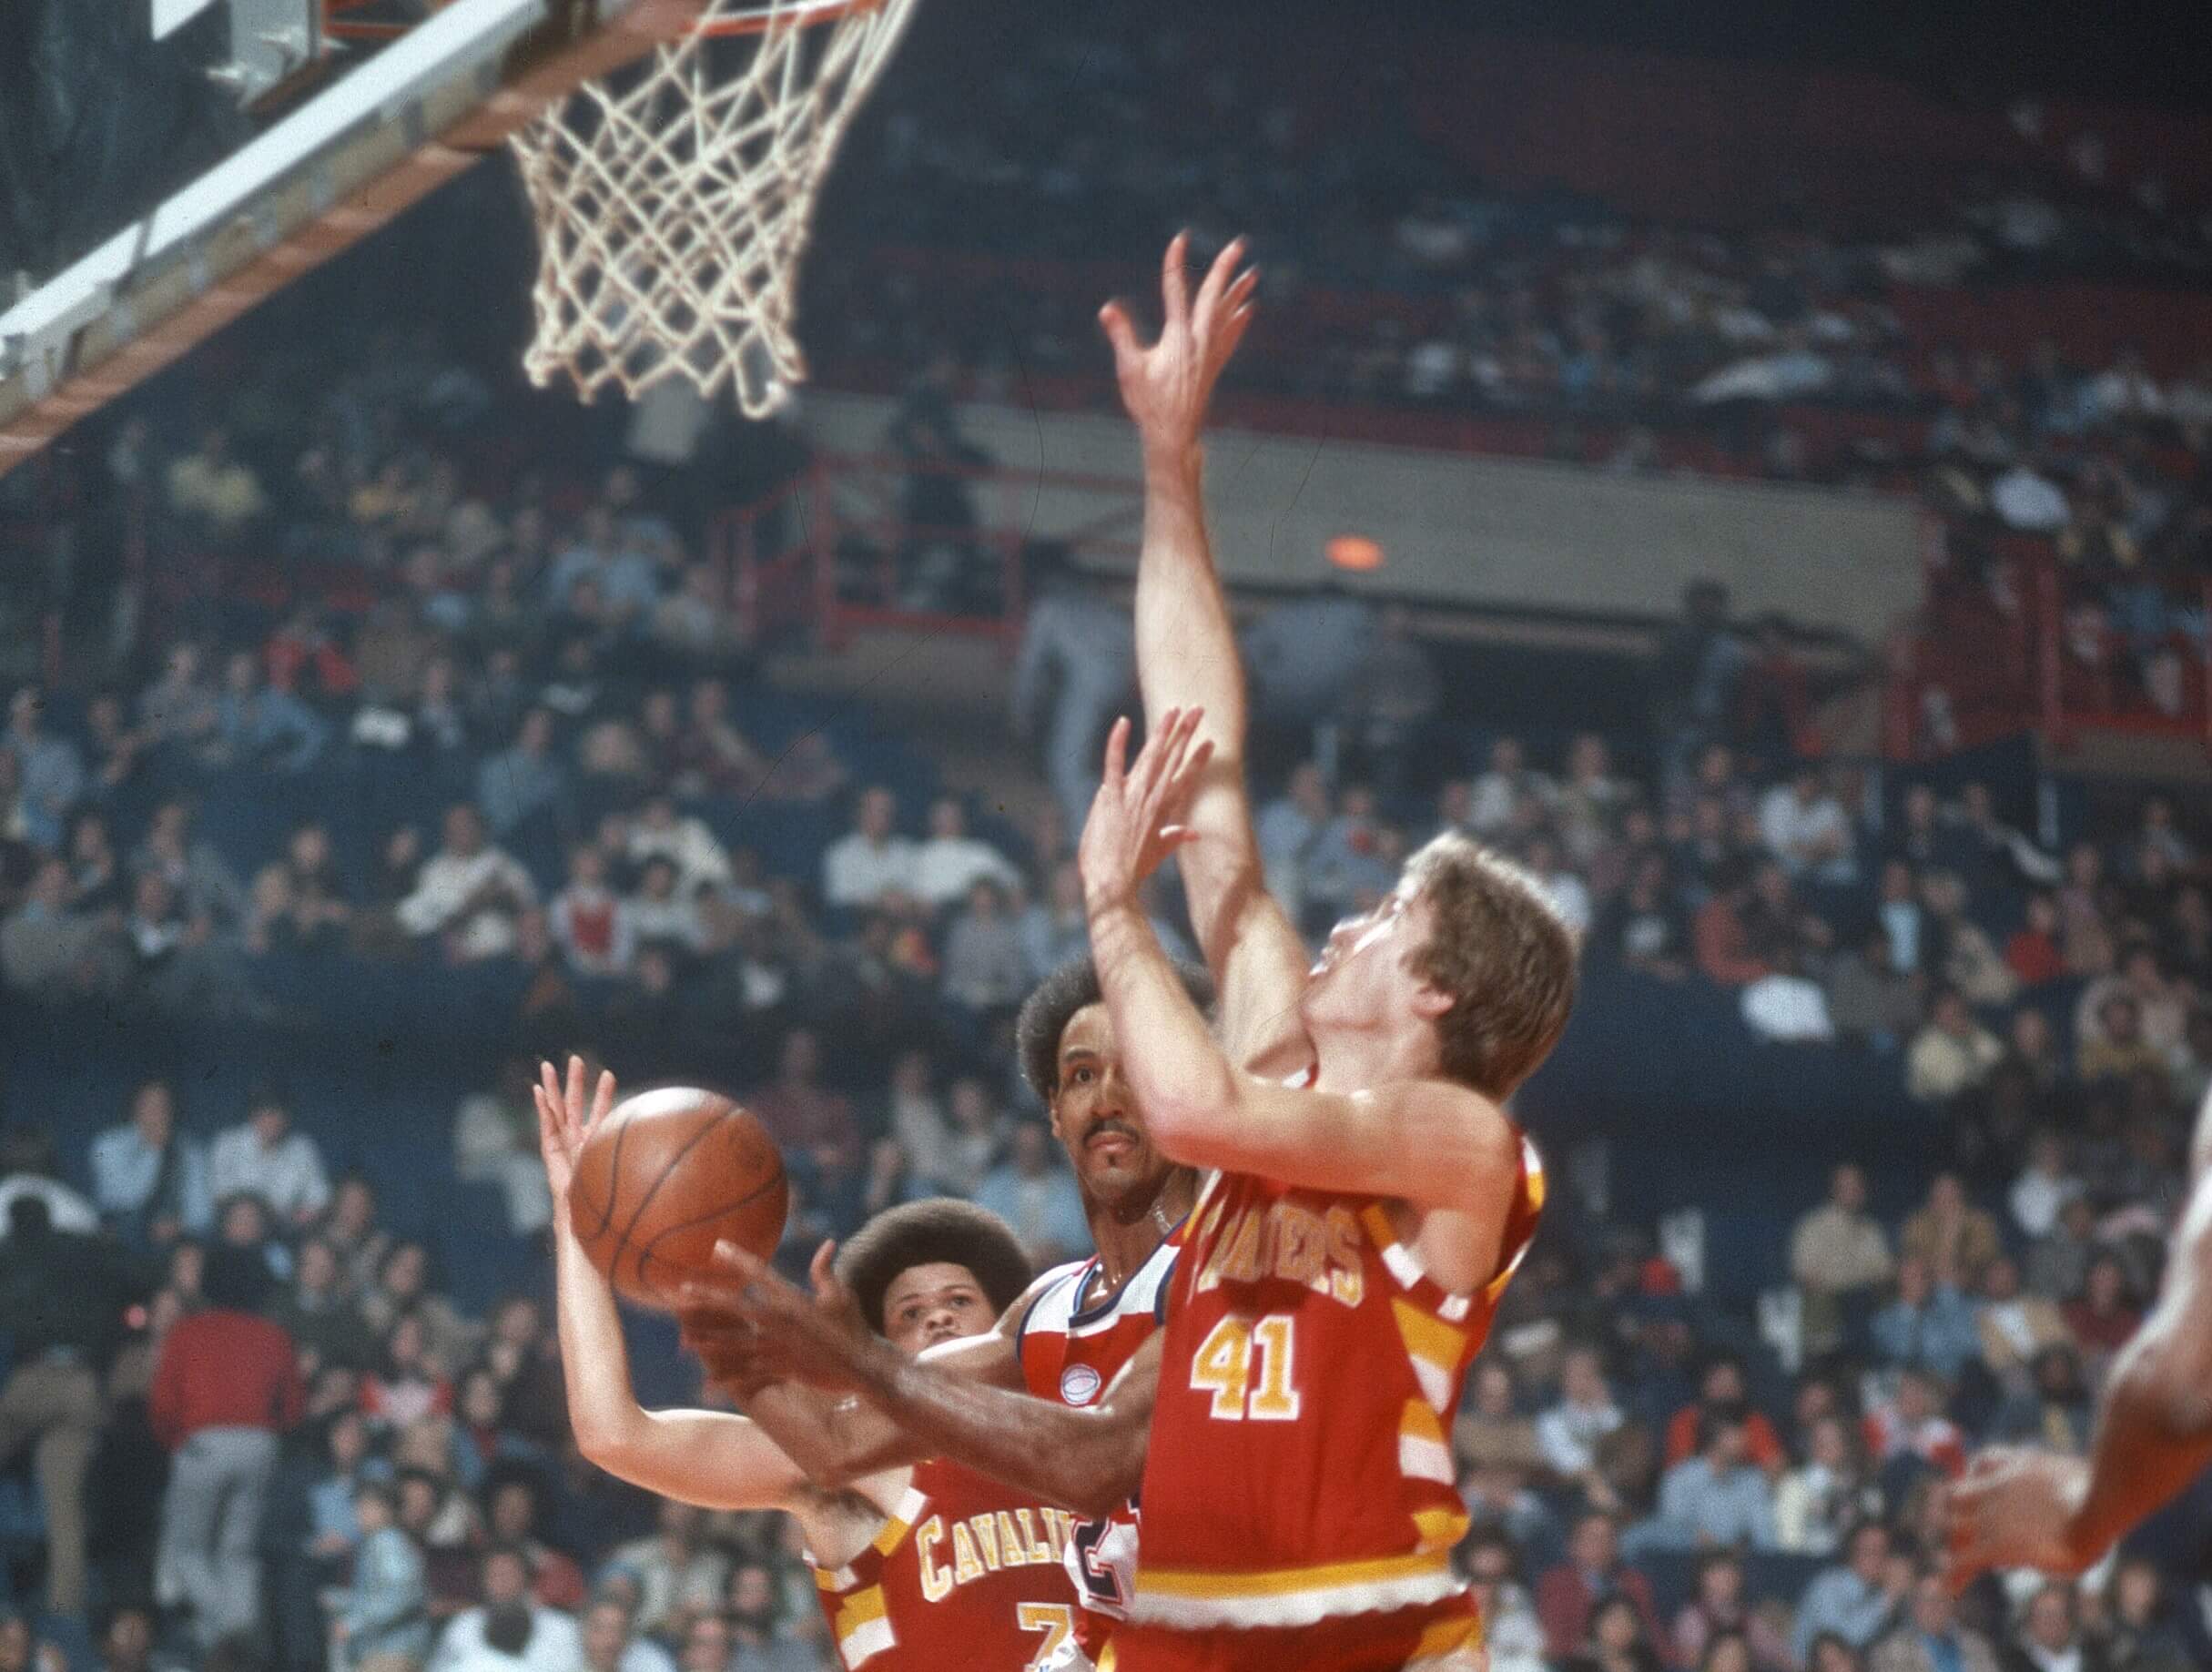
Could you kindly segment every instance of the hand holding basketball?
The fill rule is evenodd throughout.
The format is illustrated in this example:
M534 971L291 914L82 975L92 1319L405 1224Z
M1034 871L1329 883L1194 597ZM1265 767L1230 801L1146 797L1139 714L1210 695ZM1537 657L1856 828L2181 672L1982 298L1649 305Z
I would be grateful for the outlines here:
M545 1064L535 1094L558 1233L573 1237L617 1292L635 1303L667 1309L684 1281L709 1268L716 1243L726 1241L766 1256L780 1240L787 1208L787 1183L780 1154L760 1122L727 1098L694 1088L668 1088L639 1093L616 1105L614 1077L603 1072L586 1111L585 1072L581 1058L571 1058L565 1088Z
M1258 269L1240 267L1246 247L1243 238L1234 239L1219 254L1201 285L1195 302L1189 297L1187 278L1188 234L1180 232L1167 248L1162 273L1163 325L1159 339L1150 346L1141 344L1127 312L1118 300L1106 303L1099 318L1114 352L1117 378L1127 411L1139 428L1147 449L1175 451L1197 442L1214 387L1250 324Z

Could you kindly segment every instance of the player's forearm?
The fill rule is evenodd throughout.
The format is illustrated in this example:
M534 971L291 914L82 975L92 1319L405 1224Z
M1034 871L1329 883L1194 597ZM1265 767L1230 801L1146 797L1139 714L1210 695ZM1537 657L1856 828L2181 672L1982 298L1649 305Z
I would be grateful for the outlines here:
M1144 456L1145 502L1135 604L1136 643L1141 689L1148 714L1157 715L1172 707L1205 709L1204 736L1213 741L1216 765L1240 766L1245 736L1244 682L1228 605L1215 568L1204 517L1202 450L1197 442L1161 445L1147 439Z
M2095 1561L2131 1527L2163 1506L2212 1462L2212 1386L2207 1386L2205 1346L2189 1338L2187 1307L2173 1305L2171 1296L2143 1327L2116 1362L2099 1410L2081 1501L2068 1519L2066 1545L2085 1564Z
M744 1402L746 1412L817 1486L834 1489L872 1474L923 1461L929 1449L874 1405L794 1383L775 1383L755 1391Z
M867 1394L933 1456L946 1456L1037 1497L1087 1515L1108 1515L1135 1495L1142 1481L1146 1413L1128 1414L1110 1404L1081 1411L979 1383L908 1358L887 1345L866 1355L861 1367Z
M1201 1129L1225 1115L1235 1098L1237 1076L1198 1008L1193 1005L1152 927L1132 901L1095 903L1088 917L1093 957L1117 1038L1143 1041L1143 1049L1124 1054L1123 1069L1153 1140L1172 1158L1193 1165L1213 1164L1196 1158L1190 1146L1203 1136Z
M555 1221L557 1331L571 1423L581 1451L594 1462L635 1440L645 1418L632 1391L624 1342L612 1291L605 1279L594 1267L563 1217Z

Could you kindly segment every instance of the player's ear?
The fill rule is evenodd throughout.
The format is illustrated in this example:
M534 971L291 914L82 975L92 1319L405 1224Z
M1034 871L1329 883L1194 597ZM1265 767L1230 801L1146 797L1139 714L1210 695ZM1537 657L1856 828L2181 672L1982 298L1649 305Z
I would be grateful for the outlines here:
M1439 1020L1451 1010L1455 1002L1454 995L1430 982L1422 981L1414 989L1413 1003L1415 1013L1431 1021Z

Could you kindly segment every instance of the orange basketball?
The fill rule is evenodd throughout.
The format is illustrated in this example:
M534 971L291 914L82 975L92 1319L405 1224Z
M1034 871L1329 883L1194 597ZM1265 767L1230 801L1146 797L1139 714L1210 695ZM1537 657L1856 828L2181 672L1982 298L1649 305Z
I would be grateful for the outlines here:
M689 1087L641 1092L624 1100L589 1134L569 1185L571 1221L590 1259L624 1299L667 1310L685 1280L709 1268L716 1242L725 1239L766 1259L780 1240L787 1210L787 1180L778 1149L757 1120L726 1097Z

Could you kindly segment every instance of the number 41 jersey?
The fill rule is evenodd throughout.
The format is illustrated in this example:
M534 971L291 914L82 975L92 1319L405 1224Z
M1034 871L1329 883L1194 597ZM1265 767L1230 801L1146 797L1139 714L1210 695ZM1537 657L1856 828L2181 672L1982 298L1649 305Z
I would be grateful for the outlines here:
M1473 1619L1448 1559L1468 1520L1455 1484L1448 1430L1466 1371L1484 1342L1497 1304L1533 1236L1545 1191L1540 1161L1525 1138L1497 1277L1474 1295L1452 1295L1428 1276L1397 1234L1388 1205L1374 1198L1287 1187L1246 1174L1213 1175L1193 1210L1176 1269L1142 1492L1143 1540L1131 1616L1140 1626L1213 1633L1305 1626L1343 1616L1446 1605Z

